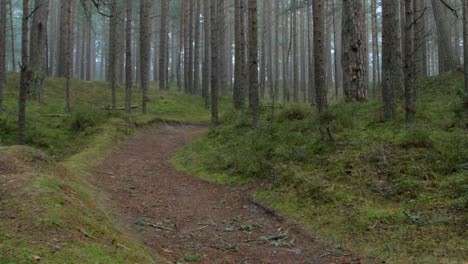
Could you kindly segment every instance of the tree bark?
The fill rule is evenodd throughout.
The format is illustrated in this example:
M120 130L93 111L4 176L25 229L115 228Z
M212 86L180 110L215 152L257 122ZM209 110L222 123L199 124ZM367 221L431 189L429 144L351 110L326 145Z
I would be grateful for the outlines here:
M235 109L243 109L244 107L245 95L244 97L245 85L244 71L245 67L245 46L244 13L244 0L235 0L235 73L234 80L233 101Z
M160 41L160 52L159 57L160 55L159 64L159 84L160 90L168 90L167 78L166 74L167 64L166 57L167 59L167 48L168 50L166 39L167 41L167 22L168 4L168 0L161 0L161 22L160 26L161 30Z
M193 94L198 94L199 90L199 71L200 67L199 62L200 55L199 57L200 45L200 16L201 0L195 0L195 12L194 21L195 25L194 40L194 73L193 90Z
M9 0L9 11L10 25L11 43L11 53L12 71L15 72L16 72L16 61L15 48L16 44L15 39L14 25L13 18L13 9L12 0Z
M70 19L67 16L67 11L71 5L70 1L60 1L60 5L59 28L59 50L57 67L58 69L58 77L65 77L67 69L66 65L67 63L67 48L68 36L67 32L69 28L69 23Z
M249 0L248 13L249 23L248 48L248 54L249 81L250 107L252 111L253 117L253 128L256 129L259 127L260 119L259 99L258 70L258 50L257 15L257 0Z
M468 108L468 5L467 1L462 1L463 15L463 36L464 42L463 46L464 50L464 75L465 79L464 86L464 91L465 95L464 98L465 106L467 106Z
M280 32L279 28L280 18L280 0L275 0L275 26L274 53L274 60L272 64L274 68L274 87L273 102L274 102L278 99L279 95L279 90L280 70L280 66L279 45L279 38Z
M410 119L414 117L416 111L415 107L416 101L414 90L414 78L413 74L414 70L414 60L413 56L414 52L414 35L413 0L405 0L405 20L406 22L404 34L405 34L405 49L404 68L405 82L406 118Z
M395 110L395 93L401 90L403 77L402 75L401 54L399 30L399 23L397 15L398 13L398 4L397 0L382 0L382 10L383 14L382 31L382 95L384 106L384 119L390 119L394 118Z
M189 56L188 59L188 79L189 83L188 88L190 94L194 94L194 89L193 91L194 85L194 47L193 43L194 35L194 2L195 1L191 0L189 4L188 29L189 29L188 36L189 41L188 52Z
M141 67L140 65L141 77L142 101L142 113L145 114L147 113L147 103L149 100L147 94L149 85L150 77L150 56L151 46L150 42L151 36L151 0L140 0L140 11L141 15L140 24L140 59Z
M189 61L189 33L190 35L189 26L189 6L191 5L190 0L185 0L183 3L184 16L183 20L184 28L183 32L184 38L184 92L186 93L190 93L190 77L189 72L191 71Z
M0 113L4 112L3 111L3 90L6 83L6 26L7 22L6 7L6 1L0 1Z
M322 112L327 109L328 105L327 100L326 78L325 67L325 36L324 32L325 28L325 0L313 0L314 33L314 62L316 98L316 104L318 112Z
M454 17L453 25L454 45L454 53L456 61L456 64L459 65L460 63L460 35L459 26L460 18L456 17ZM458 5L459 0L452 0L452 8L455 10L459 10L459 3Z
M377 7L376 0L371 0L371 10L372 32L372 53L373 83L373 90L374 96L375 96L377 89L380 87L381 83L380 70L379 41L378 34L377 11Z
M291 40L289 39L288 20L287 16L283 15L282 27L283 41L282 63L283 69L283 100L284 102L289 101L290 98L289 93L289 72L290 50L290 46ZM283 6L288 9L288 4L283 1Z
M132 10L133 0L127 0L126 21L126 61L125 65L126 69L126 73L125 102L125 109L127 113L130 113L132 108L131 106L132 96L132 77L133 73L132 68L133 67L132 62Z
M336 6L335 1L337 0L332 0L332 14L333 32L333 36L334 56L334 63L335 89L335 96L337 100L339 97L339 86L340 82L338 76L338 66L341 62L338 61L338 55L337 57L338 51L337 44L338 44L337 40L336 15Z
M203 73L202 84L202 96L204 100L206 109L209 109L209 86L210 66L210 47L211 49L210 42L210 32L211 28L210 21L211 20L210 15L210 0L204 0L204 15L203 19L204 23L204 52Z
M217 11L218 19L218 29L219 55L218 53L219 59L219 69L218 67L220 78L220 84L219 88L222 95L227 95L227 59L225 55L224 48L226 47L225 32L225 19L224 0L216 0L218 4L218 13Z
M432 0L432 7L434 14L436 24L437 32L438 53L439 65L439 74L449 72L454 70L457 65L453 47L453 44L451 40L450 27L448 16L448 10L440 0Z
M32 20L30 38L31 38L30 47L30 53L35 55L30 58L30 68L32 75L31 86L32 84L32 94L34 99L40 100L43 86L43 82L47 74L47 67L46 63L47 59L47 24L49 8L49 0L35 0L35 11Z
M292 67L293 67L292 71L293 77L292 75L293 83L293 101L298 103L299 76L298 71L299 62L298 64L298 55L297 34L297 10L296 5L297 5L295 0L293 0L291 6L291 20L292 20L291 24L292 50Z
M273 67L274 62L273 61L273 56L272 29L272 2L274 1L266 1L266 15L265 13L266 19L266 67L267 85L266 85L269 89L269 96L270 100L272 100L274 96Z
M22 46L21 44L22 52L21 73L20 82L18 108L18 144L23 146L26 142L25 128L26 118L26 102L27 92L29 88L31 80L31 73L29 67L28 39L29 29L29 0L23 0L23 7L22 30Z
M110 29L109 36L109 76L111 84L111 108L115 111L116 105L117 74L118 68L118 40L119 36L118 35L118 21L120 18L119 14L120 12L119 7L118 0L112 0L112 6L109 31Z
M427 51L426 28L426 24L427 14L426 5L424 0L414 0L414 18L415 22L414 29L414 65L415 69L414 71L415 77L419 77L419 78L428 76L427 67Z
M316 103L315 86L315 74L314 63L313 40L311 37L311 30L313 26L312 23L312 7L310 7L307 13L308 27L308 33L307 31L308 39L308 52L309 56L308 60L309 70L308 68L309 80L310 80L309 85L308 93L309 93L308 97L308 101L311 105ZM313 1L311 0L307 0L308 5L309 5L309 1Z
M210 0L210 10L211 32L211 68L212 66L211 75L211 120L213 125L218 125L218 104L219 82L219 72L216 68L219 64L219 51L218 40L219 34L218 30L219 26L218 22L217 5L217 0Z
M184 41L184 17L185 1L181 0L181 9L179 27L179 52L177 58L176 73L177 85L179 92L182 91L182 80L181 75L182 75L181 71L182 65L181 67L182 61L182 50L183 52L185 42Z
M349 0L343 0L342 40L343 41L342 54L343 78L343 86L346 100L351 101L362 101L367 99L368 93L367 66L368 64L366 59L367 49L367 36L363 30L365 27L365 15L363 6L361 1Z

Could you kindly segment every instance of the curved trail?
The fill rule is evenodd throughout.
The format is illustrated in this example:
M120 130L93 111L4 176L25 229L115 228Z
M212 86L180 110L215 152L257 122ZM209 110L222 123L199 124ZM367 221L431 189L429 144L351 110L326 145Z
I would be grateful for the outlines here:
M174 263L185 263L192 258L195 260L200 257L197 263L240 263L244 264L265 263L360 263L358 259L344 256L324 247L312 237L293 224L281 220L249 202L249 194L246 187L220 186L177 171L171 164L171 157L175 150L206 132L206 128L186 126L164 126L145 130L121 145L101 162L93 179L98 189L104 191L110 200L112 212L122 225L157 254Z

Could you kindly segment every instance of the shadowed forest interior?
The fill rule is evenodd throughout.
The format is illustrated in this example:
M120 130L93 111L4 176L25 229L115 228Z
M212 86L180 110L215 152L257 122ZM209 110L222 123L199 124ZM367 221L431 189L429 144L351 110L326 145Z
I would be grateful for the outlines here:
M468 259L468 81L468 0L9 0L0 0L0 263L448 263L465 263Z

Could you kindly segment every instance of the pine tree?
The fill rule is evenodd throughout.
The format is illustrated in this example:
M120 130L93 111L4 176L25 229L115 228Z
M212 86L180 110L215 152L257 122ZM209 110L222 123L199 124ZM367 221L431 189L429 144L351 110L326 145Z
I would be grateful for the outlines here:
M389 119L393 118L395 113L395 94L402 89L402 82L403 78L400 42L398 14L398 0L382 0L382 10L383 14L382 31L382 97L384 104L384 118Z
M347 100L359 101L366 100L368 95L367 65L368 65L366 58L367 50L367 32L363 31L365 27L365 15L364 8L361 1L349 0L343 0L342 42L343 41L342 51L343 81L344 92Z
M322 112L327 109L328 105L327 100L326 79L325 64L325 30L325 0L313 0L314 33L313 35L314 45L314 71L316 98L316 103L318 112Z
M0 113L2 113L3 109L3 91L6 81L6 30L7 22L6 5L6 1L0 1Z

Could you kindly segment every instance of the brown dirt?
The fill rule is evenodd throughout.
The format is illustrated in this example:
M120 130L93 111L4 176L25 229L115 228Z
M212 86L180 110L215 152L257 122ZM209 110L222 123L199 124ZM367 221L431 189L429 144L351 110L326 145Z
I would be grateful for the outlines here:
M146 130L124 143L100 163L93 180L98 189L104 190L112 207L113 213L123 226L149 247L155 253L174 263L188 261L188 255L202 255L197 263L295 263L362 263L358 259L325 247L312 235L299 226L269 213L251 202L248 186L220 186L177 171L171 164L171 157L175 150L206 132L206 128L186 126L164 126Z

